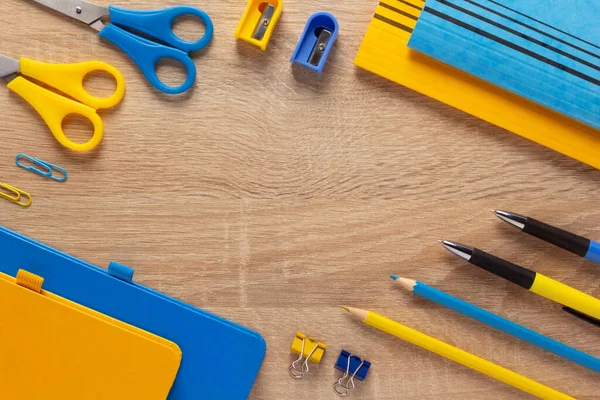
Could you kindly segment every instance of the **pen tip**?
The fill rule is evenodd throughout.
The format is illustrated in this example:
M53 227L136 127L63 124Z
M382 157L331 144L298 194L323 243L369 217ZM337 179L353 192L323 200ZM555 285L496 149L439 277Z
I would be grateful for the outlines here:
M493 209L489 211L493 212L491 213L495 213L498 211L494 209Z
M437 240L438 243L443 243L443 240Z
M398 280L399 276L395 275L390 275L390 278L394 280Z
M349 312L349 311L348 307L344 306L340 306L340 308L347 312Z

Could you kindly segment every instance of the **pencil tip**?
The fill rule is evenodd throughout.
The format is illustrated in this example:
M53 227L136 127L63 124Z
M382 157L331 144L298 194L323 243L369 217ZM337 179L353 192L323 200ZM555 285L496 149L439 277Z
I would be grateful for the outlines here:
M489 211L493 212L491 213L495 213L498 211L494 209L493 209Z
M438 243L443 243L443 240L437 240Z
M340 308L347 312L349 312L349 308L345 306L340 306Z
M413 292L415 287L417 283L417 281L411 279L400 277L398 276L395 281L401 285L403 287L409 291Z
M395 275L390 275L390 278L394 280L398 280L399 276Z

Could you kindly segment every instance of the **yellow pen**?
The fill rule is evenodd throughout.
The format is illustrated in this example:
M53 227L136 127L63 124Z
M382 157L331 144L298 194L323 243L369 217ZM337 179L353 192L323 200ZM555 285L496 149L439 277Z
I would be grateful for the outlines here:
M434 338L370 311L349 307L341 307L345 310L365 323L387 333L449 359L521 390L525 392L546 400L574 400L574 398L493 363Z
M506 279L539 295L561 304L570 312L582 317L590 322L600 320L600 300L596 298L534 271L514 264L478 249L469 247L458 243L447 241L441 241L442 245L452 253L466 260L470 263Z

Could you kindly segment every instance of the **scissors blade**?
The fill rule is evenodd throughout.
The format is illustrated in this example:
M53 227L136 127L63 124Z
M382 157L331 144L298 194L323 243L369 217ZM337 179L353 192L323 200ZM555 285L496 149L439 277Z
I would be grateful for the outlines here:
M8 81L12 80L13 76L20 71L20 62L17 60L0 54L0 78L4 79Z
M32 0L35 2L78 20L88 25L91 25L98 21L103 17L109 15L108 8L101 6L82 0Z

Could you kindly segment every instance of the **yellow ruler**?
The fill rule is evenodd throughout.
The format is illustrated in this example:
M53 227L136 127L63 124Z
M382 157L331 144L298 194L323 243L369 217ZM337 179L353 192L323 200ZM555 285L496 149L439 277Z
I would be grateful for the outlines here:
M588 126L502 89L408 48L407 44L424 5L425 0L382 0L378 5L373 18L355 60L356 65L367 70L515 133L596 168L600 169L600 132Z

